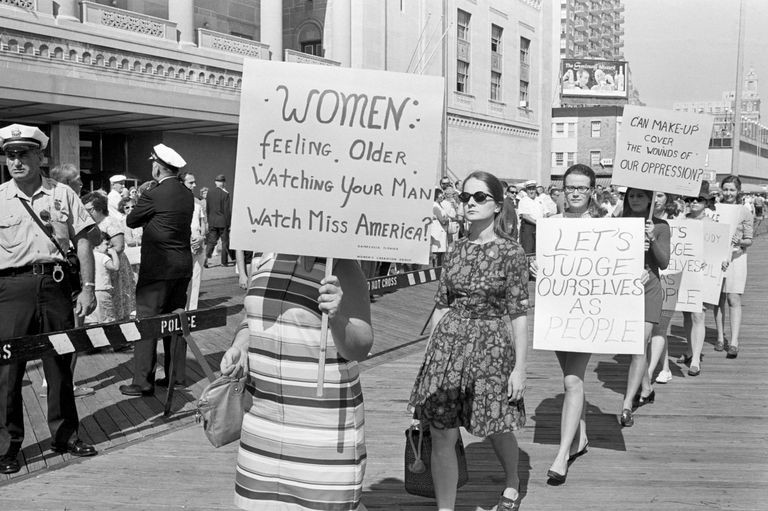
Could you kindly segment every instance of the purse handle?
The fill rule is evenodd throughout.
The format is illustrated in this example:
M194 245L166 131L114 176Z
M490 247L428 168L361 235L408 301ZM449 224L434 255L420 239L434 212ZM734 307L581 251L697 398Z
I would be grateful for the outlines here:
M408 439L410 447L414 456L414 461L407 468L413 473L422 473L426 471L426 466L421 458L422 454L423 432L421 428L414 425L411 425L409 429ZM414 443L413 434L414 429L419 431L418 449Z

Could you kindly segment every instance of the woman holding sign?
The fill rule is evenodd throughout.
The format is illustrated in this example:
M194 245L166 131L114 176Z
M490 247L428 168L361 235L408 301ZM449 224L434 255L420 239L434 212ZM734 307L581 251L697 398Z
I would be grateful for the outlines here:
M717 329L717 343L714 350L727 352L727 358L736 358L739 351L739 337L742 314L741 296L744 292L747 276L747 258L746 249L752 244L753 232L753 217L748 207L742 205L732 240L732 257L731 262L726 272L719 303L714 309L715 321ZM731 175L724 178L721 183L722 197L721 204L741 205L739 201L741 193L741 180L736 176ZM731 332L730 342L724 338L724 313L727 304L729 309Z
M667 222L651 214L654 202L654 192L635 188L628 188L623 202L622 217L640 217L646 219L645 242L645 267L647 279L644 284L645 308L645 335L647 352L653 326L660 322L662 314L663 294L658 270L668 267L670 256L670 229ZM647 354L632 355L620 420L621 426L630 427L634 425L633 410L636 405L653 401L655 395L650 387L647 371ZM644 379L647 383L647 388L641 389Z
M237 332L232 346L224 353L220 369L224 375L248 374L254 397L253 404L244 415L237 463L235 504L244 509L277 511L327 509L354 511L365 509L361 502L366 457L363 398L356 361L365 360L373 341L367 283L358 263L348 260L337 260L330 277L324 278L326 261L312 257L268 254L255 261L249 288L244 302L246 315ZM328 313L328 341L325 366L324 396L318 397L315 384L321 347L321 313Z
M584 377L591 353L555 351L560 366L563 373L563 386L565 392L561 417L559 450L547 474L549 479L558 485L565 482L569 465L577 458L587 452L588 444L586 429L586 408L584 388ZM565 210L563 214L554 216L553 218L597 218L605 216L605 211L597 202L593 193L597 176L590 167L582 164L576 164L567 169L564 175ZM535 261L531 269L535 269Z
M526 378L528 274L525 253L518 243L508 236L503 212L504 190L500 181L488 172L475 171L466 178L460 198L469 225L468 236L457 240L455 247L446 257L436 297L437 306L432 319L432 334L410 398L415 418L430 426L433 445L431 468L439 511L454 510L458 474L458 465L455 447L462 427L475 436L489 437L506 475L505 488L499 499L497 510L510 511L518 508L518 446L513 432L525 424L523 400Z

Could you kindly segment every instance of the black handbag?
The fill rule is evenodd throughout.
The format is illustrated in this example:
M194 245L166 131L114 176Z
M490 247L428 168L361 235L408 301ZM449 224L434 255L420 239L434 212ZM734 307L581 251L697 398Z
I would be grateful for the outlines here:
M61 282L63 278L67 278L73 294L79 293L82 289L82 285L80 271L80 264L79 259L75 250L70 248L66 253L42 222L34 212L29 204L19 197L20 202L27 210L35 222L51 241L64 259L63 267L59 270L63 273L57 277L57 271L55 268L52 277L57 282Z
M406 441L404 458L405 490L409 494L431 498L435 497L434 485L430 468L432 446L429 426L413 425L405 430ZM457 488L463 487L469 480L465 449L460 434L455 447L458 464L458 475Z

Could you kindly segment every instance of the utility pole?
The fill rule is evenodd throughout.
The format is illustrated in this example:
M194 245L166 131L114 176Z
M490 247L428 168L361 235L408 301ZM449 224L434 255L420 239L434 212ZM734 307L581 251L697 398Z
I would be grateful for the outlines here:
M742 124L741 113L743 78L743 51L745 32L744 1L740 0L739 5L739 25L737 55L736 85L735 94L734 117L734 129L732 139L732 163L731 174L739 176L740 158L741 128Z

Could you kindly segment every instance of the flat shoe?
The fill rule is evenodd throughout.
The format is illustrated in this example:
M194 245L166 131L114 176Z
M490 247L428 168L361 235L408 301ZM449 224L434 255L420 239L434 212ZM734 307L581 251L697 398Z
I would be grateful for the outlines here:
M739 347L737 346L729 345L727 349L727 353L726 358L731 358L729 359L737 358L739 351Z
M20 471L20 464L16 455L10 456L12 455L7 454L0 457L0 474L12 474Z
M150 396L154 395L154 387L152 386L145 388L140 387L139 385L132 384L130 385L123 385L119 386L119 390L123 395L132 396Z
M548 482L560 485L565 483L567 478L567 471L565 474L561 474L551 469L547 471Z
M723 343L716 343L714 347L714 351L721 352L725 350L725 344Z
M673 379L671 371L661 371L657 376L655 380L656 383L664 384L668 383Z
M95 448L79 439L62 444L51 443L51 449L52 451L63 454L68 453L73 456L82 457L96 456L97 452Z
M162 378L154 381L155 385L161 387L168 387L168 378ZM178 382L177 380L174 384L174 388L183 388L187 386L182 382Z
M699 366L691 366L688 371L687 374L690 376L698 376L701 372L701 370Z
M519 509L518 504L518 499L512 499L505 497L502 493L499 499L498 503L495 508L496 511L516 511Z
M620 418L620 422L623 427L632 427L634 423L634 419L633 417L632 410L628 409L623 409Z

